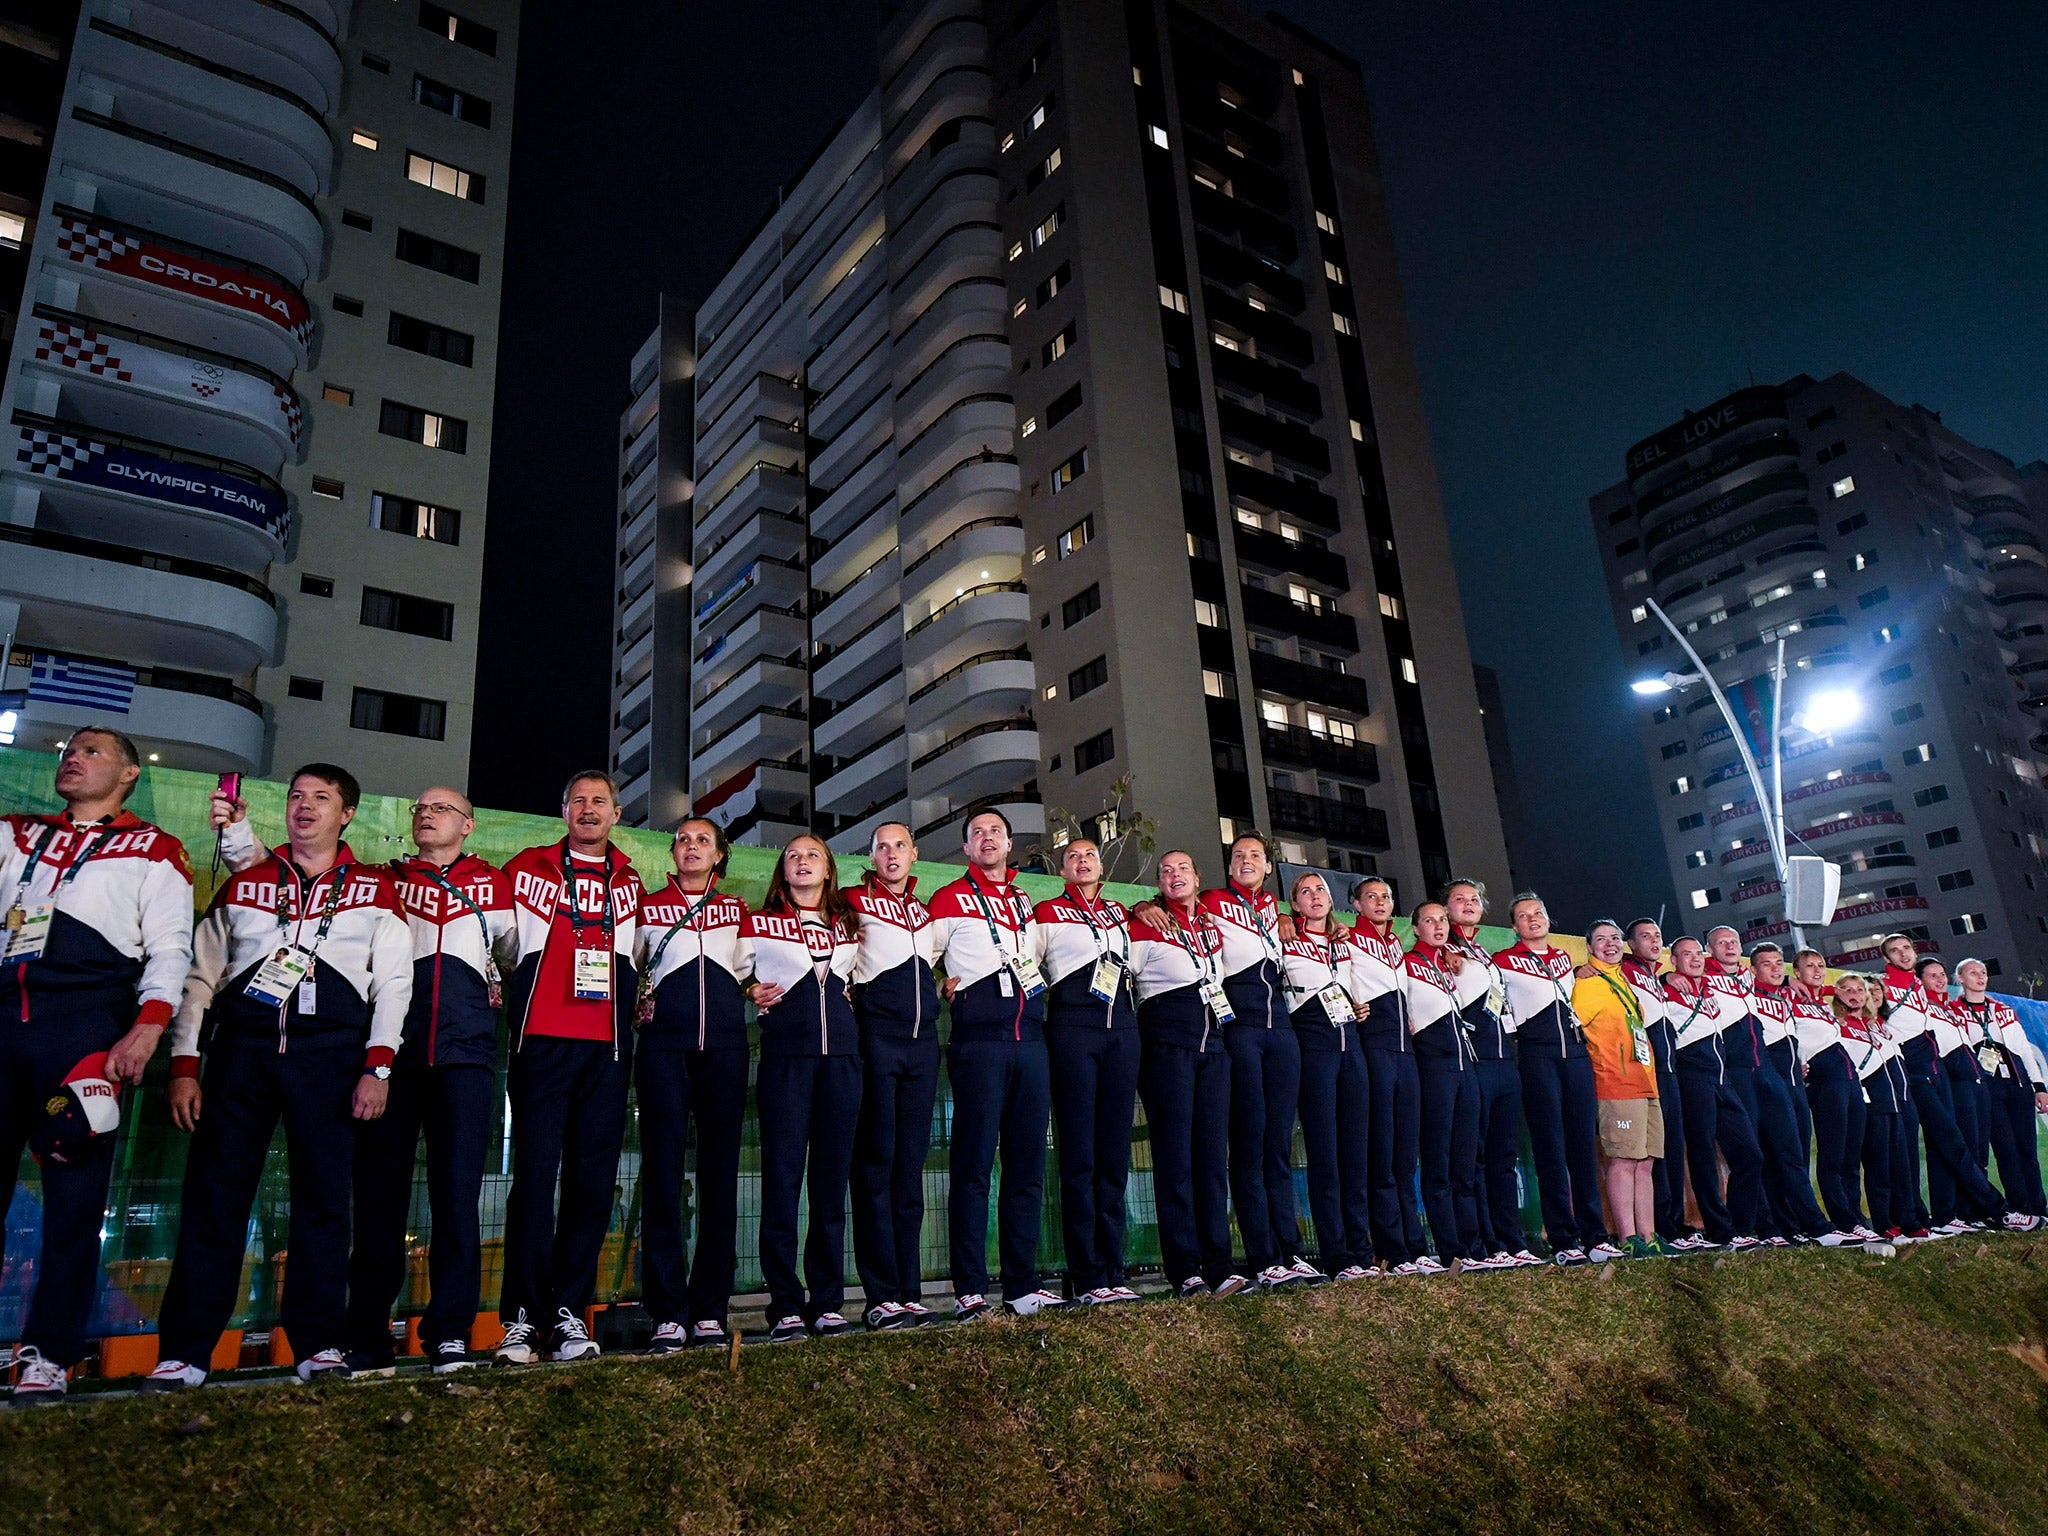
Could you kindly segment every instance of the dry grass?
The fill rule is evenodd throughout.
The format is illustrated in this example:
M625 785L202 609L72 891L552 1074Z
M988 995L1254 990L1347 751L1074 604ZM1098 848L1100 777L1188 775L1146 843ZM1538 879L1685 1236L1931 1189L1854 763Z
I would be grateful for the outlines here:
M696 1355L375 1385L296 1386L65 1406L0 1422L0 1527L98 1532L699 1531L901 1532L1240 1531L2023 1531L2048 1529L2048 1243L2003 1239L1885 1264L1853 1253L1805 1253L1624 1265L1610 1281L1585 1270L1378 1283L1271 1298L1179 1304L743 1353L738 1372Z

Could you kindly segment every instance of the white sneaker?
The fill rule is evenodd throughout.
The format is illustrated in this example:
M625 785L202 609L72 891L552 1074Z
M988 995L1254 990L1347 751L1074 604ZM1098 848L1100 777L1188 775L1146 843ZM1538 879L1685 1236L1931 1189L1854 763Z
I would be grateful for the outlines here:
M466 1342L459 1339L445 1339L436 1344L431 1352L433 1374L449 1374L473 1367L476 1363L471 1356Z
M1228 1297L1241 1293L1251 1286L1252 1282L1241 1274L1232 1273L1214 1287L1213 1294L1218 1297Z
M317 1377L336 1372L346 1372L348 1367L344 1352L336 1348L322 1349L308 1358L297 1362L296 1373L302 1382L311 1382Z
M1847 1245L1852 1245L1858 1241L1853 1231L1834 1229L1819 1235L1818 1242L1823 1248L1835 1248Z
M202 1386L208 1377L208 1369L176 1359L165 1359L160 1362L139 1385L139 1390L146 1392L169 1392Z
M989 1304L981 1293L966 1293L956 1297L954 1308L954 1321L965 1322L985 1317L989 1310Z
M659 1355L682 1351L687 1345L687 1333L682 1324L673 1320L656 1325L646 1347L646 1354Z
M1625 1251L1612 1243L1604 1240L1587 1250L1587 1259L1596 1264L1601 1264L1626 1257Z
M1413 1260L1400 1262L1385 1271L1389 1276L1402 1277L1412 1277L1424 1275L1433 1271L1425 1271L1418 1262Z
M1559 1267L1570 1267L1588 1262L1588 1256L1584 1250L1575 1247L1571 1247L1553 1252L1552 1262Z
M1261 1270L1257 1277L1257 1282L1260 1287L1266 1289L1277 1289L1300 1282L1301 1277L1295 1274L1287 1265L1273 1265Z
M1931 1228L1931 1235L1938 1239L1956 1238L1963 1235L1970 1230L1967 1224L1958 1219Z
M534 1344L535 1330L522 1308L514 1321L505 1327L504 1336L495 1352L495 1357L500 1364L527 1365L535 1363L539 1356Z
M915 1322L903 1304L885 1300L868 1308L863 1315L863 1323L869 1332L902 1330L916 1326Z
M813 1331L819 1338L827 1338L843 1336L851 1331L851 1327L844 1315L835 1311L828 1311L819 1314L812 1324Z
M804 1341L810 1337L809 1331L800 1315L788 1315L774 1322L767 1335L767 1340L770 1344Z
M913 1301L902 1304L904 1310L912 1319L912 1326L919 1327L927 1326L937 1321L936 1314L919 1301Z
M1850 1229L1850 1236L1859 1242L1875 1242L1883 1240L1880 1234L1865 1224L1859 1223Z
M600 1346L589 1334L584 1321L566 1308L559 1308L555 1328L557 1343L553 1357L559 1363L595 1357L601 1353Z
M2041 1217L2017 1212L2010 1212L2005 1215L2003 1222L2004 1229L2017 1233L2031 1233L2043 1225Z
M1014 1316L1031 1316L1043 1311L1061 1308L1067 1305L1066 1298L1057 1292L1042 1287L1007 1301L1006 1306Z
M1690 1233L1670 1242L1669 1246L1676 1252L1682 1254L1694 1254L1712 1251L1718 1246L1702 1233Z
M1426 1275L1440 1275L1448 1272L1448 1267L1442 1263L1434 1256L1426 1254L1417 1258L1414 1262L1417 1272Z
M1765 1246L1762 1240L1752 1235L1738 1234L1732 1238L1727 1246L1730 1251L1739 1253L1753 1251Z
M1076 1304L1084 1306L1100 1306L1113 1304L1121 1299L1114 1288L1105 1286L1093 1289L1076 1298Z
M1525 1247L1509 1256L1517 1267L1540 1267L1545 1262L1530 1250Z
M1371 1277L1373 1272L1362 1266L1351 1264L1340 1269L1334 1277L1335 1281L1342 1283L1363 1280Z
M1128 1286L1119 1285L1110 1288L1111 1299L1113 1303L1135 1303L1142 1300L1140 1294Z
M67 1369L45 1358L35 1345L19 1344L14 1351L15 1376L12 1399L15 1404L25 1406L38 1401L53 1401L65 1396L68 1385Z

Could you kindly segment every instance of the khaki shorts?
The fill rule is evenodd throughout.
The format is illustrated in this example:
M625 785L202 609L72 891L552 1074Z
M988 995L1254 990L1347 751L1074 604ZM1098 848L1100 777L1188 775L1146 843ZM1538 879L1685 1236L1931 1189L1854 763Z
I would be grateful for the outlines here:
M1665 1156L1663 1120L1659 1103L1655 1099L1598 1100L1600 1149L1609 1159L1632 1160Z

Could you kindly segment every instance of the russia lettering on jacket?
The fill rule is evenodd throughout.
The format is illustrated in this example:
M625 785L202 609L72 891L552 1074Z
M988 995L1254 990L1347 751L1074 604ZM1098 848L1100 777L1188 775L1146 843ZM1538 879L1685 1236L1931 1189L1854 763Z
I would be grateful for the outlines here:
M445 869L420 856L401 858L390 866L412 937L414 978L412 1001L406 1018L404 1054L430 1065L491 1065L497 1050L497 1010L503 1003L500 969L512 960L514 919L511 881L504 872L477 856L463 852Z
M759 1010L762 1052L784 1055L837 1056L857 1054L858 1032L847 991L858 960L858 927L842 922L835 933L817 910L750 913L741 929L742 939L752 947L755 980L783 987L783 996L771 1007Z
M603 855L569 854L563 841L517 853L505 866L513 891L515 969L507 990L516 1048L528 1034L619 1042L630 1027L636 991L635 951L644 887L625 854L608 844ZM603 950L607 922L610 928L609 997L589 996L588 974L579 987L577 950ZM563 897L565 852L575 889L570 899Z
M1030 897L1015 883L1014 871L997 878L977 870L935 891L928 904L944 969L956 984L951 1003L952 1039L1042 1040L1046 998L1042 986L1034 996L1026 978L1044 963L1043 938Z
M640 910L637 960L642 1000L639 1016L642 1047L704 1050L747 1045L745 1002L739 986L754 970L753 948L744 931L750 910L739 897L712 889L686 893L674 878L644 899Z
M934 970L939 954L940 934L929 910L917 896L914 876L899 897L871 873L862 884L845 888L844 894L861 916L853 1004L861 1030L891 1037L918 1038L936 1030L940 1003Z

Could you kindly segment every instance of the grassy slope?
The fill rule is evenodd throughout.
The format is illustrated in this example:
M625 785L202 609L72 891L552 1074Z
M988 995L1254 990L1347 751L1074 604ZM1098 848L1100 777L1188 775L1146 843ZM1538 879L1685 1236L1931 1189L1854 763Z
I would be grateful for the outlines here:
M738 1374L699 1356L460 1377L460 1396L438 1383L298 1386L40 1409L0 1422L0 1528L114 1531L726 1531L1191 1531L1712 1530L2048 1530L2048 1383L2009 1349L2048 1339L2048 1241L1993 1240L1920 1249L1897 1261L1818 1252L1619 1266L1610 1279L1589 1271L1378 1283L1272 1298L1135 1307L1104 1314L744 1352Z

